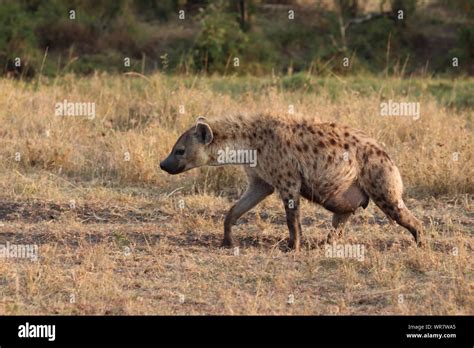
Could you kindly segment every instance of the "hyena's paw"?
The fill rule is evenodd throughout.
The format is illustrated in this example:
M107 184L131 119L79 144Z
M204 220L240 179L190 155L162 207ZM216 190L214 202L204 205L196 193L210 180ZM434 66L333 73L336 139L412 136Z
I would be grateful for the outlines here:
M224 238L221 244L221 247L226 248L233 248L234 246L234 242L232 238Z
M300 241L296 241L291 239L289 239L287 244L283 249L284 252L299 251L300 249Z
M415 242L417 246L417 247L421 248L425 246L426 244L425 245L425 241L424 239L420 233L417 233L415 237Z
M343 238L343 232L342 230L338 230L334 229L330 231L327 236L326 239L327 244L331 244L342 238Z

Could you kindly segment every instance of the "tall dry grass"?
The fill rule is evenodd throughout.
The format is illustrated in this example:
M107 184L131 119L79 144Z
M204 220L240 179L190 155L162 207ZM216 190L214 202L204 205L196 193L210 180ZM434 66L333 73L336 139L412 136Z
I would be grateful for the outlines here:
M98 185L115 185L150 186L163 190L184 187L185 191L209 192L215 194L238 192L245 186L240 169L231 167L193 171L173 180L157 168L160 159L164 158L181 132L192 125L199 114L204 116L243 112L253 113L270 112L277 114L287 113L292 104L296 113L324 121L336 121L364 130L382 143L398 165L409 193L423 196L473 192L472 126L469 122L473 110L458 111L441 107L429 96L398 95L390 89L391 84L399 79L385 79L383 92L361 95L347 87L348 82L341 79L340 83L347 89L336 101L326 92L308 93L301 91L289 92L271 85L257 93L227 93L215 88L216 83L225 84L226 79L232 81L233 77L221 78L185 78L156 75L148 77L133 76L125 77L97 74L91 77L80 78L70 75L54 80L43 80L39 86L12 80L0 79L1 163L3 194L16 193L15 180L38 175L58 176L66 181L94 183ZM389 99L400 101L418 101L421 106L421 117L416 121L407 117L380 117L380 101ZM55 116L55 104L64 100L74 102L93 102L96 106L96 118L91 120L85 117ZM40 197L43 185L32 190Z
M394 92L393 85L402 83L397 79L383 79L383 90L362 95L350 88L350 80L340 79L341 92L336 100L325 85L318 92L288 91L273 83L253 93L226 88L227 84L239 85L239 78L152 76L148 77L95 75L84 79L69 75L53 80L43 79L39 85L0 79L0 243L36 244L39 248L39 262L10 258L0 258L0 314L405 314L472 314L474 309L472 262L472 176L472 110L457 111L444 108L428 96ZM330 229L330 214L320 207L304 202L302 216L304 247L299 254L281 252L288 236L280 200L272 196L240 220L234 229L241 255L219 248L225 212L245 185L241 170L235 167L198 169L172 178L157 168L160 159L165 157L179 134L195 122L196 117L242 112L256 113L261 112L286 113L292 104L296 113L324 121L338 121L366 131L383 143L400 168L408 191L407 205L424 223L428 243L424 249L416 248L409 233L399 226L389 225L379 210L372 204L352 218L342 243L361 244L367 249L363 262L351 259L326 257L321 243ZM403 117L379 117L380 101L390 99L421 102L421 118L416 121ZM55 116L55 104L66 99L72 102L96 102L96 118ZM290 295L294 297L294 303L287 303Z

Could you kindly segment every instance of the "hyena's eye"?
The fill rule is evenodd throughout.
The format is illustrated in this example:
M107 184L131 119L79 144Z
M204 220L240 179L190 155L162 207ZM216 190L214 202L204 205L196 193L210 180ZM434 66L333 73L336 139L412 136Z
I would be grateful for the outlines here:
M175 151L175 155L180 156L184 155L185 151L185 149L178 149L176 150Z

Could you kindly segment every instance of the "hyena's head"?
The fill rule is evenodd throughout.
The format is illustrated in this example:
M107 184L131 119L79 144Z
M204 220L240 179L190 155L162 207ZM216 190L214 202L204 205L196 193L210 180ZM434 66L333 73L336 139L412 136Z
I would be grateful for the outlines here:
M166 159L160 162L160 168L170 174L178 174L194 168L206 165L210 163L209 146L213 140L213 133L209 125L206 123L204 118L198 117L196 126L189 129L180 136Z

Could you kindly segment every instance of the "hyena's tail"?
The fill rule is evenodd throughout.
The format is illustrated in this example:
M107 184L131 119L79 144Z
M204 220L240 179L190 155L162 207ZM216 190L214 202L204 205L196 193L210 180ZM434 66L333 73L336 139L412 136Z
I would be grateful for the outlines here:
M418 246L422 246L422 240L423 228L422 224L408 209L405 205L402 198L403 190L403 186L400 174L397 167L391 164L384 166L366 166L373 169L363 171L360 180L360 184L377 206L391 219L411 232Z

